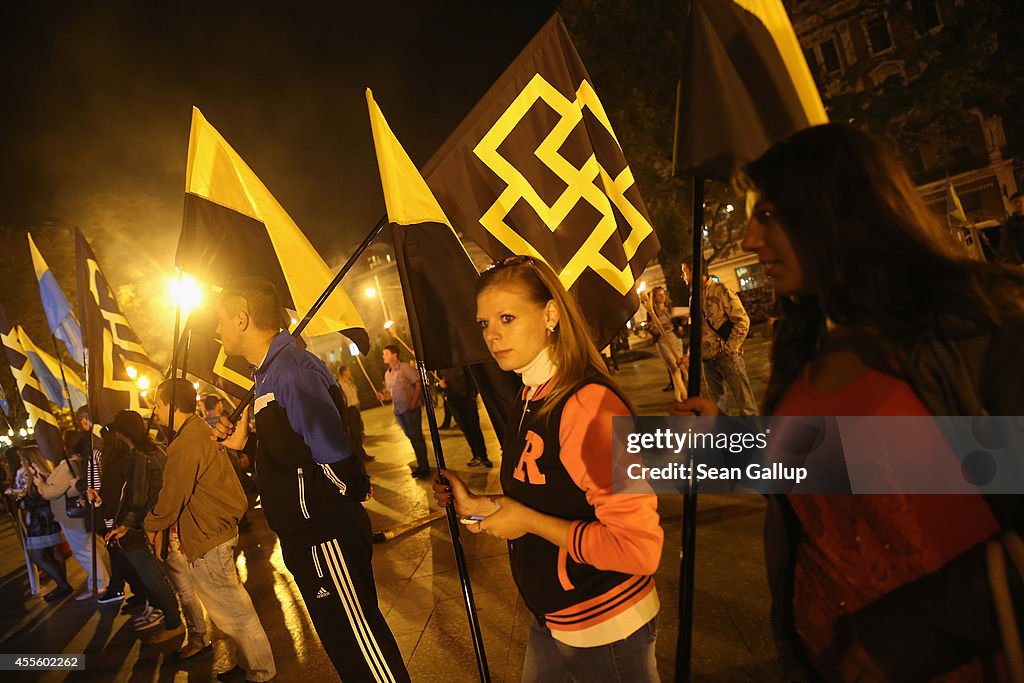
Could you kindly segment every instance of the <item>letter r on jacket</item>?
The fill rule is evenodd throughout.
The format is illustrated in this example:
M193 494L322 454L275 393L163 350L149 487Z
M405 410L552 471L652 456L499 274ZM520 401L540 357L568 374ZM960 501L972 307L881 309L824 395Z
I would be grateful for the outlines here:
M515 479L533 485L542 485L546 483L546 476L540 472L537 461L544 453L544 444L542 438L532 431L528 431L525 438L525 446L513 474Z

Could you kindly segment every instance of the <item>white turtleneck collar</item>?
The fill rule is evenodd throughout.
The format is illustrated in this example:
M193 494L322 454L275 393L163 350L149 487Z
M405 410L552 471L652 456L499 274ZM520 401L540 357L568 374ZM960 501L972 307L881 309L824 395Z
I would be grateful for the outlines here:
M532 395L536 389L551 379L555 374L557 368L552 359L549 346L545 346L534 359L525 366L514 371L521 375L524 384L528 389L528 395Z

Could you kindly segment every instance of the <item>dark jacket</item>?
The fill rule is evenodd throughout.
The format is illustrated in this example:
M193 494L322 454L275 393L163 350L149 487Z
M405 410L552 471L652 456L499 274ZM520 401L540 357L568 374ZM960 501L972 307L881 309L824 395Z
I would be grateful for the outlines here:
M837 637L856 637L891 681L928 681L982 656L1002 649L987 577L983 543L977 545L936 572L892 591L858 612L841 618L836 625ZM923 339L912 352L895 359L919 398L933 415L1024 415L1024 320L1011 322L994 333L982 333L953 339ZM771 623L785 672L789 680L817 680L806 660L794 628L793 585L796 552L802 532L800 523L784 496L769 496L765 527L766 563L772 596ZM1024 531L1024 496L1020 495L984 496L1001 528ZM1024 620L1024 581L1010 570L1010 588L1019 624Z
M291 334L282 331L273 341L266 357L255 373L254 411L258 443L256 464L262 505L270 527L281 537L314 541L333 537L337 525L351 524L351 515L366 515L361 506L371 486L361 460L353 455L342 417L344 402L341 389L323 362L307 351L298 348Z
M153 449L145 450L132 448L122 467L114 468L114 476L123 472L123 477L120 481L122 487L118 489L117 482L104 476L103 491L108 495L114 491L121 490L121 495L111 500L104 498L105 517L112 509L113 526L127 526L132 532L120 540L121 547L127 549L142 546L145 542L142 530L143 520L156 503L162 486L164 465L166 461L166 453L160 445L154 445Z

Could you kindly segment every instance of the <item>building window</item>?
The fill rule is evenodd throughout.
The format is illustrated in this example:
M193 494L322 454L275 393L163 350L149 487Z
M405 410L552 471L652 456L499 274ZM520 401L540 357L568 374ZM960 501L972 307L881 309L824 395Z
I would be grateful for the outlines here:
M939 12L938 3L933 0L912 0L912 6L914 17L920 26L929 30L933 30L941 27L943 23Z
M767 285L764 269L759 263L752 265L735 268L737 280L741 291L745 291L762 288Z
M834 38L830 38L820 43L820 50L825 73L832 73L840 70L841 66L838 49Z
M804 50L805 59L812 74L816 74L820 68L818 63L817 56L813 48L808 48Z
M887 20L883 15L867 22L865 26L867 31L871 53L878 54L887 50L893 47L892 38Z

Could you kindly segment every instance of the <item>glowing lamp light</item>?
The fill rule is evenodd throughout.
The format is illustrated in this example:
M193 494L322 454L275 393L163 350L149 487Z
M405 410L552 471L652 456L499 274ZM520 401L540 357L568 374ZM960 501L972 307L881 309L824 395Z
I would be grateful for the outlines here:
M127 375L130 379L135 380L138 374L137 369L133 366L127 366L125 369Z
M730 213L734 211L734 206L731 204L726 204L725 209L726 213Z
M638 295L642 295L645 290L646 292L647 284L646 286L646 281L641 281L638 286L636 291Z
M367 298L375 298L377 295L377 290L373 287L367 287L364 291L364 296Z
M27 429L23 428L19 430L19 434L22 438L26 438L28 435Z
M150 382L148 378L144 375L138 377L137 382L138 387L144 392L150 388ZM145 393L142 394L145 395Z
M354 357L360 355L358 346L354 343L349 343L349 350L350 354Z
M384 329L389 330L394 326L394 322L393 320L389 320L384 323Z
M194 389L198 392L200 387L199 382L194 382L193 385Z
M296 325L298 322L298 320L294 317L290 319L290 321L292 326Z
M203 297L202 289L192 276L186 274L179 278L173 278L168 282L167 291L169 297L175 306L180 307L181 313L186 316L193 309L201 305Z
M11 428L9 428L8 433L7 433L9 437L13 437L14 435L14 430Z
M31 417L30 417L26 419L26 426L28 427L32 427L33 422Z

